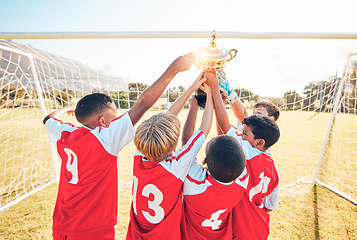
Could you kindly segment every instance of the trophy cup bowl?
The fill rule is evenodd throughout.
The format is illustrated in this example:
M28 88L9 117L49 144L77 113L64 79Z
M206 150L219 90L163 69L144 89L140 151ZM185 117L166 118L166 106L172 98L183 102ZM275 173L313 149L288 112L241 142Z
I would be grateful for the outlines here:
M199 48L197 55L197 62L196 64L200 67L205 70L215 70L217 71L221 69L225 66L225 63L231 61L236 55L238 51L236 49L232 49L229 51L225 48L217 45L215 40L217 36L217 34L215 30L212 34L212 40L210 44Z
M216 44L217 33L214 30L211 36L212 38L212 42L208 45L200 47L196 55L197 59L196 64L200 67L205 70L212 71L218 71L225 67L226 62L231 61L236 55L238 51L236 49L232 49L229 51L225 48ZM196 90L195 95L196 98L200 107L204 107L206 100L205 94L203 86Z

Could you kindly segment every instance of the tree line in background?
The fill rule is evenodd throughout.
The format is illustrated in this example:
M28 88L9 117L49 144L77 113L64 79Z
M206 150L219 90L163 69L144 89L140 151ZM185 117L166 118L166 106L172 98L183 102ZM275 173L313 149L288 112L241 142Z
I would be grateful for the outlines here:
M302 95L295 91L287 91L283 97L271 97L267 99L272 102L283 110L297 110L299 109L309 111L330 111L333 107L334 101L338 88L341 79L337 78L327 81L322 81L310 83L303 89ZM37 93L34 89L28 90L19 85L12 84L2 85L0 100L0 108L24 106L35 107L36 104L31 100L38 99ZM107 94L112 97L117 107L123 109L129 109L134 105L141 93L149 87L147 84L139 83L128 83L128 91L117 91L113 92L96 89L92 92L102 92ZM342 95L344 97L339 110L342 112L356 113L357 103L357 96L356 73L355 71L350 74L350 80L345 85ZM45 99L56 99L53 109L73 104L71 99L77 99L82 97L86 94L68 89L57 90L55 91L49 89L43 92ZM242 101L249 107L261 99L258 95L244 88L236 88L235 90ZM174 102L182 93L186 91L186 88L182 86L168 88L162 96L163 102Z
M302 96L295 91L287 91L284 95L284 102L279 102L282 100L274 98L270 99L273 103L279 106L283 105L286 110L296 110L298 109L310 111L312 110L325 111L331 111L333 108L334 100L336 96L341 79L336 77L329 81L322 81L311 83L305 86L302 93L305 94ZM357 92L356 79L355 75L351 75L349 81L345 82L345 86L340 94L343 98L338 110L345 113L356 113L357 103Z

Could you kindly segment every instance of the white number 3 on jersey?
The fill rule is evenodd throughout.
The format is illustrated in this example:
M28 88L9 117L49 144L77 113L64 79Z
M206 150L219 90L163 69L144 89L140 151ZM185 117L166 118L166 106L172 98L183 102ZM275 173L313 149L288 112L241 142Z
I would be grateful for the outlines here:
M213 231L214 230L217 230L222 223L222 220L219 220L220 214L224 213L227 209L223 209L225 210L219 210L211 214L211 215L210 219L208 219L204 220L201 224L201 226L206 227L211 227Z
M68 148L64 148L65 153L66 151L67 157L67 161L66 168L72 175L72 179L68 182L72 184L77 184L79 179L78 176L77 160L77 156L76 155L72 150Z
M147 184L142 190L142 195L148 198L150 194L153 194L154 198L152 201L148 201L148 208L154 211L154 215L152 215L148 212L143 210L141 211L143 215L146 219L148 221L151 223L155 224L159 223L164 219L165 215L164 209L160 206L163 200L163 194L155 185L151 184ZM137 214L137 210L136 201L138 186L138 178L135 176L133 176L133 183L134 181L133 188L133 209L135 214Z

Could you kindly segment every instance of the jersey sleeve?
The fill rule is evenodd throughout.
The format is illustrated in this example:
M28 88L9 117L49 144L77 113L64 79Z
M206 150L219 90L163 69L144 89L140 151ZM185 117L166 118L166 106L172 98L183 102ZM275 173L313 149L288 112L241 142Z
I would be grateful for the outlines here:
M171 157L159 163L163 166L163 167L172 173L178 178L184 181L187 175L189 169L192 163L196 160L196 156L201 148L205 140L205 135L201 130L197 130L189 140L182 148L175 152L173 154Z
M276 168L275 163L274 161L273 166L273 168L276 172L277 177L275 181L277 181L277 184L273 191L268 195L263 198L264 206L266 208L272 210L277 210L279 206L279 184L278 186L279 180L279 173Z
M56 143L60 138L63 131L65 131L72 132L78 128L78 127L68 123L64 123L60 120L53 118L49 118L46 122L45 124L49 139L50 142L52 143Z
M267 196L264 197L263 200L265 208L272 210L277 210L279 206L279 186L277 186L272 192L272 193Z
M96 136L108 153L113 154L111 155L117 156L122 149L129 143L134 139L135 129L129 116L127 111L126 113L115 119L111 122L108 128L104 128L98 127L91 132Z
M235 180L236 184L237 184L244 188L245 189L247 189L249 179L249 175L247 171L247 170L246 166L243 171L237 179Z
M207 173L207 169L204 168L195 161L191 165L186 178L184 181L183 190L183 195L194 195L198 193L203 193L207 188L208 187L204 184L205 180Z
M238 120L236 127L237 130L241 132L243 128L243 124L239 121Z

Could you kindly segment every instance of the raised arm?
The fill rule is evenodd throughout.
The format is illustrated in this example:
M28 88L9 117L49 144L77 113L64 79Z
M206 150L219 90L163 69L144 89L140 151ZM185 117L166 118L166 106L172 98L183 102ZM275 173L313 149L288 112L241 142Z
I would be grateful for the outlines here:
M230 104L234 114L241 123L245 117L248 117L248 114L246 108L243 103L242 103L240 99L237 99L235 102L231 103Z
M46 116L43 120L43 124L45 124L48 119L52 117L52 118L56 118L59 119L62 115L66 113L69 114L73 115L75 110L75 106L68 106L66 107L65 107L61 109L55 111Z
M211 87L205 83L204 82L204 86L207 97L205 109L202 117L201 124L200 128L198 129L202 130L206 137L208 136L212 124L213 112L214 106L213 108L213 103L212 96Z
M232 109L234 114L237 118L240 123L242 123L243 119L246 117L248 117L248 114L246 109L244 105L241 101L241 100L237 98L237 100L232 103L230 101L230 105ZM221 135L224 134L224 133L221 128L217 120L216 125L217 131L217 135ZM225 101L223 98L222 101L225 105Z
M128 113L133 125L137 123L147 110L151 108L152 106L162 94L165 89L170 82L177 73L188 70L192 64L195 60L194 55L191 53L180 57L175 60L168 68L159 79L155 82L147 89L142 93L136 103L128 112Z
M192 135L193 135L197 118L197 113L199 109L198 103L196 98L193 95L189 100L190 107L189 112L184 125L182 135L182 146L185 145Z
M229 121L228 114L223 103L219 90L219 85L217 76L215 71L213 72L207 72L206 71L205 76L207 79L207 84L211 87L213 103L214 105L217 122L221 129L224 134L227 133L230 127L231 126Z
M241 123L245 117L248 117L248 114L246 108L239 98L237 94L229 83L223 70L219 70L217 74L218 77L220 81L219 80L219 85L220 89L224 92L227 99L230 104L234 114Z
M177 116L183 107L186 102L195 90L197 90L206 80L203 76L204 72L201 72L200 74L193 83L173 104L169 109L168 112L176 116Z

